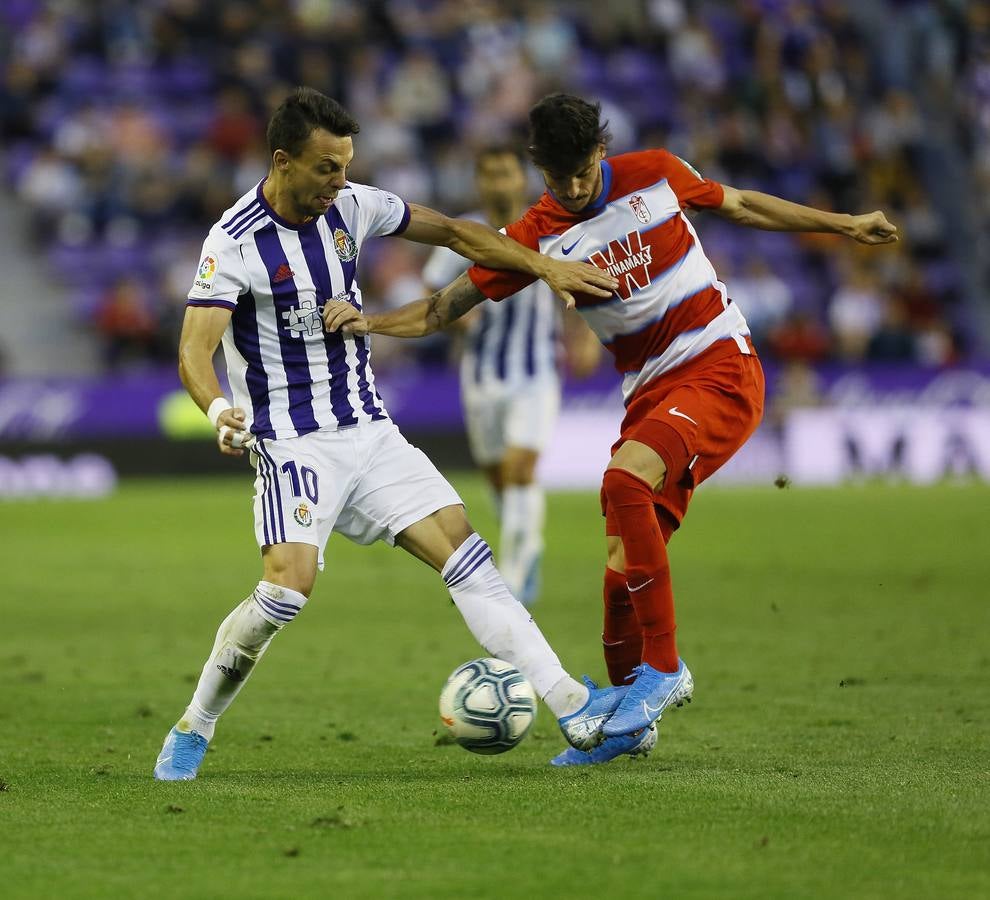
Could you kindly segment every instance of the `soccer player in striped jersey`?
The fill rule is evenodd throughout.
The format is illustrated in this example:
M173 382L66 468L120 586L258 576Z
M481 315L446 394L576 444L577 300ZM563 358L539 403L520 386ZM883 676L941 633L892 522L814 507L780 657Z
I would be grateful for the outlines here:
M537 280L500 304L486 304L462 320L468 324L460 367L461 398L470 450L494 492L501 528L497 565L512 593L527 607L534 603L539 589L539 568L543 547L544 495L535 475L539 456L552 433L560 406L561 383L558 367L562 326L562 308L544 283ZM523 155L510 145L492 145L477 153L474 176L481 209L468 217L499 229L518 219L527 207L527 183ZM578 375L589 374L599 362L600 344L594 334L570 313L566 335L569 368ZM432 292L445 286L470 267L471 262L444 246L433 251L422 273L425 287Z
M607 296L616 279L591 266L561 265L480 224L451 219L427 208L407 205L396 195L346 180L358 125L338 103L309 88L298 88L274 113L267 127L272 166L266 178L231 207L209 233L189 299L180 342L180 374L189 393L217 428L220 452L237 456L249 449L256 468L254 516L263 569L262 580L221 625L189 706L166 738L153 773L160 780L195 779L218 718L234 698L276 633L300 612L311 593L327 539L333 530L361 544L382 540L401 547L439 571L466 624L488 653L516 665L554 712L569 742L588 747L600 739L601 722L625 692L587 687L569 676L530 616L506 588L486 543L470 527L459 497L422 452L408 444L388 417L370 366L368 337L324 332L322 307L335 301L359 311L362 301L355 268L364 240L379 235L396 235L423 243L448 246L472 260L496 267L511 266L545 280L566 303L577 290ZM234 401L223 396L211 359L222 340Z
M708 180L679 158L661 148L607 158L608 130L600 118L600 106L563 93L542 99L530 112L530 154L548 189L541 199L505 232L526 246L560 259L584 259L619 278L620 286L609 299L579 294L576 307L610 352L622 377L626 413L603 480L601 497L606 526L607 564L604 576L604 654L609 677L616 686L632 680L632 686L603 728L605 740L589 752L567 749L552 761L556 766L593 764L648 750L656 740L655 723L665 709L691 699L694 680L677 653L672 585L666 544L683 519L694 488L724 464L748 438L762 418L764 379L744 318L717 277L684 210L706 208L735 223L768 230L834 232L870 245L897 241L897 230L879 210L861 216L826 212L751 190L740 190ZM328 329L412 336L441 327L486 298L500 301L533 282L530 276L477 266L432 296L380 316L365 316L336 304L324 313Z

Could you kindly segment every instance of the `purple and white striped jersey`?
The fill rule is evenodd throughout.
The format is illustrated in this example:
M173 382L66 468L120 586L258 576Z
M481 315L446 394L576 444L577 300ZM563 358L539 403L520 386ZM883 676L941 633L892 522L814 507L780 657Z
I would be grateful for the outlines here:
M543 282L538 280L500 303L483 302L469 329L461 364L461 379L480 385L496 383L514 385L528 381L559 377L557 366L559 343L561 307L550 288ZM430 256L422 273L424 284L432 292L444 287L468 269L471 262L448 248L438 247ZM480 213L474 213L464 217L481 222L486 221Z
M347 300L360 310L363 304L356 276L357 257L365 238L402 233L409 221L409 207L394 194L361 184L347 183L326 214L301 226L287 222L274 211L264 197L261 182L226 211L208 235L188 305L201 307L218 306L234 311L222 340L234 405L246 410L251 432L261 438L283 438L389 418L375 386L369 359L371 338L324 333L321 310L326 299Z

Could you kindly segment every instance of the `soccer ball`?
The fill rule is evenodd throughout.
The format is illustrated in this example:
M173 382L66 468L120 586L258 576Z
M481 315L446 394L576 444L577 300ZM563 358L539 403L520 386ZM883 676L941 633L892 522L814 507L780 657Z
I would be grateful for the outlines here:
M505 661L493 658L479 658L463 664L452 673L441 692L439 703L441 720L456 742L471 752L488 755L502 753L515 747L527 734L535 718L537 699L532 686L518 670Z

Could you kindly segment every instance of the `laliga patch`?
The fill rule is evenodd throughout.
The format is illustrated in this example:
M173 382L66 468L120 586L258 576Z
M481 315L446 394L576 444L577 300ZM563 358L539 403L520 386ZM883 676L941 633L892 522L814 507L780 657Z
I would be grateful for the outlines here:
M336 228L333 235L335 247L338 258L343 262L348 262L354 260L357 255L357 247L353 238L348 232L340 228Z
M639 221L645 224L649 223L652 217L649 209L641 195L637 194L631 197L628 202L633 212Z
M304 503L300 503L293 513L295 519L298 524L304 527L309 527L312 523L312 514L308 506Z
M214 283L218 270L218 256L212 253L207 253L200 262L196 278L194 282L194 287L198 290L203 291L208 293L212 291Z

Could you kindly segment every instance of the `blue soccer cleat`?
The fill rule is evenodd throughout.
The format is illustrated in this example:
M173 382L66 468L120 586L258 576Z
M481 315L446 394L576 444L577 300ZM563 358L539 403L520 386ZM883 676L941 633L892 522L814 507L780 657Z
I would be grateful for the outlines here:
M692 675L681 659L676 673L660 672L644 662L632 671L637 676L616 711L604 725L603 732L606 737L631 734L646 728L661 717L663 711L672 705L680 706L691 701L694 685Z
M574 713L559 719L558 723L567 741L576 749L586 751L596 747L603 739L602 726L620 705L631 688L626 686L598 688L590 678L584 675L583 680L589 690L589 699L581 709Z
M631 757L646 756L656 744L658 737L657 726L653 724L642 732L614 737L609 737L596 747L586 752L569 747L549 761L552 766L561 767L593 765L606 763L624 754Z
M166 781L191 780L196 778L198 769L205 755L209 741L197 732L193 731L187 732L179 731L174 726L167 736L157 760L154 770L154 779Z

